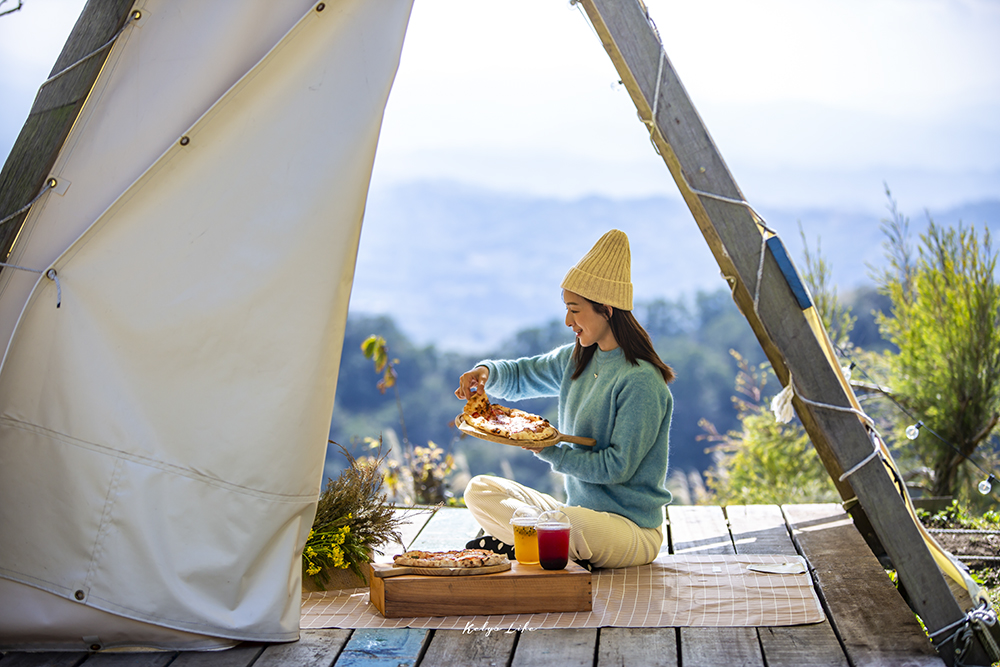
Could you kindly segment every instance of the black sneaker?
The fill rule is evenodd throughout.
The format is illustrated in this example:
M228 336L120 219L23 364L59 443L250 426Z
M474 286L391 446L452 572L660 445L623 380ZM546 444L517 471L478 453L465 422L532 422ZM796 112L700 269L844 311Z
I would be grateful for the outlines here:
M507 556L512 561L515 557L514 547L499 540L492 536L484 535L468 542L465 548L470 549L483 549L491 551L495 553Z

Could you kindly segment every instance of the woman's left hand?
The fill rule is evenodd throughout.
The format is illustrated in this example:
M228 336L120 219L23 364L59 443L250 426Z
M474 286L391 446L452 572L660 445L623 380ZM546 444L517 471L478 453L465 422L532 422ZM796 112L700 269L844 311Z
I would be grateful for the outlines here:
M527 444L523 444L519 446L523 449L534 452L538 452L548 447L554 446L552 444L536 445Z

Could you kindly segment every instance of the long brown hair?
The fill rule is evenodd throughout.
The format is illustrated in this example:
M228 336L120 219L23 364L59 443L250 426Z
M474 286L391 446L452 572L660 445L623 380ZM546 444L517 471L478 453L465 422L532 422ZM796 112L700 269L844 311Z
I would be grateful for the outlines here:
M638 360L645 360L658 369L667 384L674 380L675 374L672 368L660 359L647 332L629 311L609 307L587 299L597 313L607 318L612 332L627 361L633 365L638 365ZM576 367L571 379L575 380L580 376L594 355L598 346L596 343L588 347L583 347L577 339L573 353L573 357ZM609 318L608 310L612 311Z

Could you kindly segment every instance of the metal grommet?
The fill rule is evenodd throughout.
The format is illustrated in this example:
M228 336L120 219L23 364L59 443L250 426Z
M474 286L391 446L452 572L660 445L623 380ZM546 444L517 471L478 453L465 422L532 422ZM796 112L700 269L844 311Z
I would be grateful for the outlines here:
M47 180L47 184L49 188L55 188L58 184L57 178L51 177Z
M96 652L96 651L100 651L101 649L102 648L100 644L91 644L90 646L90 650Z
M180 142L179 142L181 146L186 146L189 144L190 140L188 136L183 136L180 140Z
M139 10L134 10L131 15L131 19L137 21L141 19L142 17L142 12Z
M85 592L82 590L77 590L74 594L75 599L79 601L83 601L86 596Z
M325 3L321 2L316 7L316 11L319 12L323 11L325 8Z

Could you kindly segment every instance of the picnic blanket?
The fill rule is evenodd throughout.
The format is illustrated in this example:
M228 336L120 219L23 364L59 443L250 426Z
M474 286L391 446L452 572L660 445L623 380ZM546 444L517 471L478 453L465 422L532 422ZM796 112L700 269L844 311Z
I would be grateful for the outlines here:
M403 618L384 618L370 601L368 588L303 593L300 624L302 628L399 628L403 627L472 630L531 630L545 628L640 627L770 627L817 623L823 621L825 617L804 558L796 556L760 555L679 555L661 554L652 564L636 567L595 571L592 575L592 612L581 612L478 616Z

